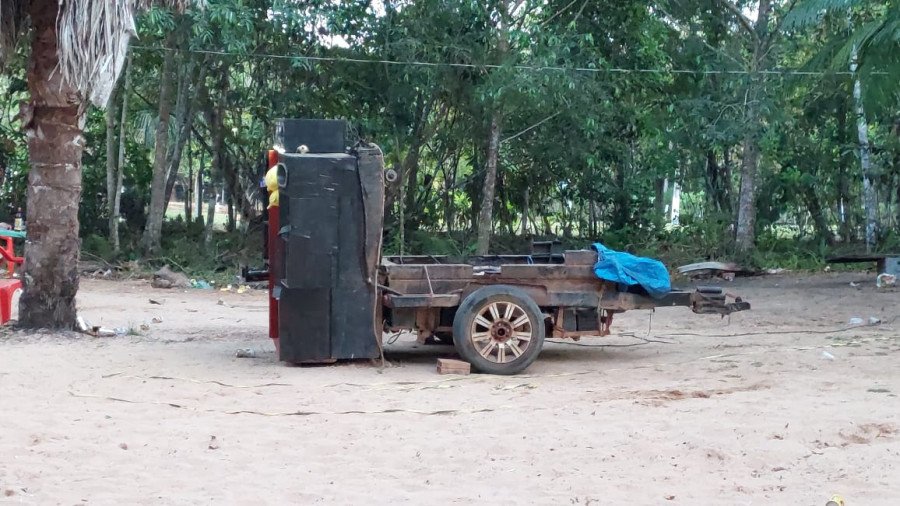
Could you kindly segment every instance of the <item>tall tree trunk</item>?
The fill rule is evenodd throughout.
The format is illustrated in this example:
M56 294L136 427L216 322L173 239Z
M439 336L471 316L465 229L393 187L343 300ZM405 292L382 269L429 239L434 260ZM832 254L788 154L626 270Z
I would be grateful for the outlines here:
M484 184L482 190L482 199L476 223L477 233L476 254L483 255L487 254L489 250L492 231L493 215L493 207L496 189L502 115L502 105L497 99L491 104L492 110L489 131L486 158ZM497 22L497 42L496 49L497 63L502 64L509 50L508 29L510 22L507 18L511 13L505 0L498 3Z
M160 77L159 108L159 116L156 130L153 175L151 185L151 195L148 215L143 237L143 247L145 252L149 254L158 251L160 247L162 225L165 214L165 192L168 166L167 161L169 133L169 124L172 106L172 95L173 89L171 76L174 65L175 51L168 50L164 52L164 57ZM169 37L168 47L171 47L174 36L174 32Z
M418 215L416 207L416 202L419 174L421 150L421 146L417 137L407 157L405 158L403 163L402 174L405 178L406 184L405 190L402 191L403 195L403 201L401 203L407 216L411 215L415 217ZM416 222L403 224L406 226L414 227L418 224ZM400 185L404 184L401 180Z
M727 216L733 217L734 213L734 207L733 196L734 190L732 184L732 168L730 155L731 151L730 147L723 148L723 162L720 168L721 170L720 180L722 191L722 200L721 204Z
M850 242L854 240L852 213L848 213L847 202L850 193L850 182L848 176L848 171L851 164L851 157L843 147L851 143L850 139L851 135L847 126L847 119L850 113L847 101L842 100L837 111L837 122L838 138L834 140L843 148L840 151L836 190L837 212L840 224L839 226L841 241Z
M738 203L738 216L736 232L736 245L739 252L748 253L753 249L755 241L756 199L757 176L760 156L759 140L757 120L758 116L758 108L755 97L747 106L747 112L745 120L747 130L742 144L743 150L741 164L741 178Z
M226 190L226 195L227 215L226 230L229 232L233 232L236 228L236 222L234 202L234 197L230 191Z
M28 178L27 200L28 236L25 247L25 289L20 302L20 324L27 328L74 328L76 316L75 297L79 286L78 265L80 244L78 210L81 193L81 161L84 142L83 133L86 103L83 96L70 83L63 81L59 70L57 20L60 3L56 0L33 0L28 5L33 33L27 79L30 101L25 110L25 127L31 165Z
M614 210L612 228L616 230L620 230L626 227L630 219L630 197L626 187L626 170L624 166L625 162L621 162L614 165L614 179L616 188L614 202ZM565 208L565 202L562 207Z
M190 97L190 93L193 84L196 80L205 78L205 67L202 67L198 76L194 71L194 63L191 59L186 66L182 68L181 73L184 77L179 83L175 109L176 140L170 147L167 157L168 170L165 194L165 208L168 208L172 192L177 181L185 145L190 142L193 129L194 110L193 106L194 102Z
M804 197L818 237L825 240L831 246L834 238L829 227L821 202L814 187L807 185L804 189Z
M168 209L174 187L178 180L182 156L185 144L188 142L191 135L189 130L182 135L186 136L177 140L175 150L169 163L169 167L166 181L165 192L165 204L164 209ZM184 198L187 198L188 189Z
M186 223L191 223L193 220L193 205L192 207L193 197L194 180L193 169L193 160L191 147L189 143L187 147L188 151L188 173L185 187L184 210L184 214Z
M523 209L521 221L522 227L522 236L527 237L529 233L528 212L530 205L530 188L526 185L523 196Z
M197 216L196 217L198 221L203 222L203 196L204 192L203 183L203 172L205 161L204 153L201 149L199 163L196 176L195 187L196 209Z
M863 183L863 204L865 215L865 236L866 250L869 254L876 243L877 223L877 195L873 181L872 166L870 158L870 147L868 139L868 125L862 99L861 81L858 76L854 76L853 95L856 110L858 146ZM850 71L855 74L858 66L858 58L857 49L854 44L852 51L850 66Z
M654 183L655 195L655 203L654 207L658 216L665 216L666 206L665 195L667 188L667 178L657 178ZM591 210L593 217L593 207Z
M709 200L717 213L725 215L730 215L730 210L728 190L729 181L727 179L727 168L724 164L720 166L717 160L716 153L712 150L708 150L706 163L707 171L707 189L709 193Z
M106 188L108 224L108 229L109 239L112 244L114 237L118 236L116 228L115 203L118 175L118 163L116 117L117 109L116 107L117 95L114 91L110 96L105 113L106 135Z
M174 142L169 143L166 159L166 173L164 191L164 202L163 209L167 209L170 202L172 191L177 180L184 146L191 133L186 124L189 120L190 111L188 93L190 86L190 80L184 68L182 68L179 77L175 105L174 127L175 135Z
M213 106L207 98L208 104L204 111L211 138L210 148L212 159L212 166L215 170L209 173L214 174L224 182L223 195L227 198L227 202L230 207L228 225L228 231L234 230L234 211L233 206L237 205L242 211L250 207L244 203L244 195L237 168L228 152L226 144L224 117L226 110L226 96L229 85L227 74L223 69L220 80L218 99Z
M216 208L216 192L214 187L211 186L208 204L204 232L204 244L207 246L211 244Z
M119 224L121 203L121 193L123 185L125 162L126 164L126 130L128 107L128 94L130 86L131 72L131 55L126 60L124 72L125 76L123 85L120 92L122 96L121 112L119 121L118 150L118 156L115 186L109 225L110 237L114 252L120 252Z
M760 101L763 97L763 77L760 71L764 69L771 40L768 33L768 27L771 10L771 0L759 0L757 10L757 19L751 35L753 51L751 57L748 87L745 98L745 133L742 145L741 179L738 202L738 215L735 240L738 252L746 254L753 250L755 241L757 177L759 166L762 125L760 119Z
M490 124L484 183L482 191L482 200L477 221L477 236L476 255L484 255L488 253L491 239L493 208L496 186L499 151L499 143L501 115L499 111L494 111L492 115Z

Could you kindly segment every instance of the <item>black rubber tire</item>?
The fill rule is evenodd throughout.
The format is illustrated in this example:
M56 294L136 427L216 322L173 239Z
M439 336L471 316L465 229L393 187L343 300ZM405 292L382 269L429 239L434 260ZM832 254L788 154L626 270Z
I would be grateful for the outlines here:
M542 348L545 336L544 318L537 304L521 289L506 285L494 285L481 288L465 298L458 308L453 324L453 339L455 348L464 361L469 362L474 370L484 373L500 375L513 375L525 370L538 356ZM501 363L492 361L482 356L476 349L470 335L474 320L488 305L497 302L510 302L520 307L528 317L532 333L528 346L519 357L509 362Z

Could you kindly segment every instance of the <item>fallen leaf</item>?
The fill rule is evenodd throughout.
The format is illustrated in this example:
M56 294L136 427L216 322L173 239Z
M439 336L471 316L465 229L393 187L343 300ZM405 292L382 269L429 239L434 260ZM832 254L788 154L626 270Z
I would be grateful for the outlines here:
M675 495L668 495L664 497L666 500L671 501L675 499Z
M153 299L149 299L149 303L155 305L162 305L162 302Z

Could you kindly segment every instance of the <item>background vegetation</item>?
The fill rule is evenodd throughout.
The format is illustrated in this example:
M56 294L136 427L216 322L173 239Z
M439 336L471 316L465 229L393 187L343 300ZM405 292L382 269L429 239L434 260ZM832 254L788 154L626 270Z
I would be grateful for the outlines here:
M346 118L357 136L379 144L401 180L388 189L386 249L393 253L469 253L484 246L492 231L491 251L522 250L530 237L559 237L576 248L595 241L677 262L735 258L765 266L812 267L832 251L865 249L867 220L874 223L873 249L898 249L900 238L900 1L674 0L598 2L579 0L451 0L383 1L207 0L206 7L179 14L156 7L140 17L127 68L105 110L91 109L87 120L80 224L84 250L106 259L176 263L189 271L232 271L236 263L256 261L263 199L259 186L275 120L282 117ZM12 55L0 80L0 218L8 222L24 201L28 156L18 111L25 94L25 58ZM155 174L159 193L174 189L172 202L151 206ZM217 227L209 226L210 201L221 203ZM122 193L118 217L110 195ZM153 222L162 222L162 236L153 239ZM673 197L681 203L675 220Z

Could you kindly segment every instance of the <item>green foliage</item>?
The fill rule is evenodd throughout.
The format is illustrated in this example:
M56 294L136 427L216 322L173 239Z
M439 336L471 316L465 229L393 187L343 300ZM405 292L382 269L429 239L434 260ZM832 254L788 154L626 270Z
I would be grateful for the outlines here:
M195 203L190 218L165 223L162 253L149 263L173 262L197 276L225 275L239 263L259 264L256 225L264 198L258 188L263 150L270 148L274 119L282 117L347 118L353 135L378 144L403 181L388 188L385 250L390 253L469 255L483 188L490 119L498 110L502 117L499 171L494 206L494 252L526 252L529 236L561 237L570 248L601 241L612 247L663 258L672 264L736 258L733 241L745 137L758 132L761 155L757 195L757 252L747 260L759 266L815 268L832 248L855 248L861 229L861 190L848 47L859 46L864 99L877 174L883 249L900 242L900 153L897 80L900 17L897 0L810 0L776 3L772 29L781 29L766 52L768 69L799 69L824 75L747 75L752 54L747 35L723 0L676 0L587 2L524 0L514 12L503 13L512 2L459 0L308 2L284 0L207 0L207 8L180 14L154 7L138 20L139 39L132 48L131 84L127 96L121 253L114 254L103 238L107 235L105 121L100 110L87 115L80 218L85 250L107 259L138 259L136 245L145 222L159 109L160 71L165 51L176 51L176 81L187 81L192 123L180 165L174 168L179 196L199 178L205 207L211 193L230 206L236 232L226 233L217 227L208 246ZM0 164L5 176L0 193L0 217L24 201L27 160L26 140L16 113L25 95L23 64L12 58L0 80ZM751 132L745 108L752 88L757 85L760 129ZM678 227L670 223L675 183L682 197ZM756 2L736 1L738 8L752 10ZM173 120L168 134L171 141L180 134Z

